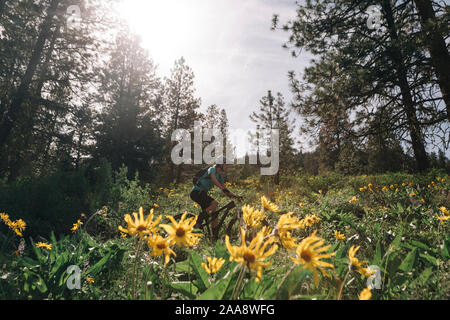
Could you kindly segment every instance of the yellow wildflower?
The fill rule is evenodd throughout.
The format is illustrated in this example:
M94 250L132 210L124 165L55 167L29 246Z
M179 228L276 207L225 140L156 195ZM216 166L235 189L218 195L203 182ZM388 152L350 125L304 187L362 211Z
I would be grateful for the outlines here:
M441 221L441 224L445 223L443 222L446 221L450 219L450 216L438 216L437 219Z
M170 221L171 219L172 225L164 224L160 226L169 234L169 238L173 241L179 246L183 244L187 246L194 246L199 242L199 238L202 237L202 234L198 234L192 233L193 230L199 216L192 217L185 220L187 213L186 211L182 216L180 221L176 222L172 216L168 216Z
M139 213L139 217L137 213L133 212L134 222L130 215L126 214L124 219L127 223L127 230L121 226L117 227L121 232L125 233L131 236L138 234L141 239L147 236L151 233L155 233L158 229L157 225L158 225L161 219L161 215L153 222L153 209L150 210L150 214L144 220L143 210L140 206Z
M338 231L336 230L334 233L336 239L339 240L344 240L344 241L346 240L346 236Z
M149 247L152 248L152 256L161 256L163 253L165 256L165 265L167 265L170 260L170 255L176 256L175 252L171 249L170 250L171 240L170 238L164 238L161 236L157 234L152 234L154 235L148 237L147 242Z
M71 229L72 232L76 232L81 226L83 223L79 218L76 223L74 223L72 228Z
M362 290L359 297L359 300L370 300L372 296L370 288L366 288Z
M272 235L272 229L267 226L265 226L258 232L261 232L262 233L264 238L268 237L271 233Z
M310 227L316 223L320 222L321 220L321 219L317 217L317 216L313 214L314 215L308 215L303 219L301 220L301 224L305 227Z
M329 275L325 272L324 268L335 268L332 264L322 261L321 259L330 257L336 254L335 252L331 253L321 253L330 249L330 245L321 247L325 241L321 238L316 236L316 230L314 233L301 241L296 250L297 256L296 258L292 257L291 258L296 264L300 264L304 265L307 269L313 272L315 285L317 286L319 281L318 277L318 273L317 269L319 269L323 275L329 277Z
M296 218L298 217L292 217L293 212L289 212L280 216L280 217L277 224L276 229L278 233L279 234L292 230L299 228L304 228L304 225Z
M255 229L260 227L262 222L265 218L263 211L256 210L248 205L246 205L242 207L243 217L244 222L251 228L255 228Z
M296 249L295 248L299 245L295 243L296 239L292 237L290 232L286 231L278 234L281 244L288 250Z
M358 201L357 197L355 196L354 195L350 201L349 199L349 203L356 204Z
M251 270L257 270L256 282L260 281L262 277L262 269L271 265L271 262L264 262L265 259L274 254L278 247L276 244L269 249L265 252L264 252L267 247L275 241L274 237L269 238L263 245L263 237L262 233L258 233L248 246L246 245L245 236L245 231L241 226L241 235L242 243L240 247L232 246L231 247L228 235L226 235L225 242L227 248L230 253L230 261L234 261L233 260L246 266Z
M26 226L26 222L21 219L19 219L15 221L14 222L10 220L9 215L5 213L0 213L0 218L5 224L6 225L19 236L23 237L22 236L22 232L25 230Z
M367 260L361 261L359 261L359 259L355 257L357 251L359 250L360 246L357 246L355 249L355 246L351 246L351 248L349 250L349 259L352 265L356 267L358 271L359 272L365 276L369 277L376 272L374 271L376 270L369 271L368 268L363 268L363 264L368 263L368 261Z
M268 210L273 212L277 212L279 211L279 207L273 203L264 196L261 197L261 201L263 208L264 208Z
M449 215L450 213L445 206L441 206L440 209L440 211L446 215Z
M52 244L48 244L43 242L39 242L34 245L38 248L44 248L48 250L52 250Z
M86 280L89 284L93 284L95 282L94 278L92 278L88 276L86 276Z
M211 257L207 257L208 264L203 263L201 264L203 268L207 273L211 275L217 273L222 267L225 262L226 261L222 258L217 259L216 257L212 258Z

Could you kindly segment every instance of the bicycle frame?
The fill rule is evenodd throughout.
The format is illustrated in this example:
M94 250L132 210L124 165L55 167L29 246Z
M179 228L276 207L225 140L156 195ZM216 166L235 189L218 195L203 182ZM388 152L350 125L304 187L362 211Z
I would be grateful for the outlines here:
M198 218L196 226L200 228L206 229L207 232L212 240L217 240L221 227L224 223L226 218L231 210L237 207L234 201L229 202L229 203L217 210L213 213L209 215L204 211L201 212ZM233 227L236 222L241 220L242 214L240 210L236 213L235 213L231 220L228 224L226 230L226 234L230 237L232 236L231 233ZM210 227L210 223L219 217L219 222L218 226L214 231ZM181 214L174 217L177 221L181 216Z

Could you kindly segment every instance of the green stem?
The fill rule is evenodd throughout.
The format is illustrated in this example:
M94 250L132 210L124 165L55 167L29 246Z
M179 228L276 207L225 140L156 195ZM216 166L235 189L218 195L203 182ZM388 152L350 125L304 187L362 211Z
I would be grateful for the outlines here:
M149 266L149 270L147 272L145 280L145 298L147 301L148 297L148 280L150 272L151 271L153 270L153 266L151 266L153 265ZM153 291L153 282L152 284L152 293Z
M188 274L189 288L190 294L192 297L192 286L190 278L190 269L191 257L191 253L189 250L189 254L188 269Z
M243 276L245 273L246 267L247 266L243 265L241 267L240 273L239 273L237 281L232 293L231 300L235 300L237 298L238 290L241 285L241 283L243 280Z
M164 300L165 300L165 290L166 284L167 270L165 264L164 267L164 272L163 283L162 288L161 299Z
M290 269L288 272L283 278L280 284L278 285L277 290L275 297L278 297L278 295L280 291L282 286L286 280L289 275L290 275L297 265L295 263Z
M136 294L136 280L137 274L136 266L139 259L139 255L141 247L142 241L141 243L141 239L139 239L138 242L136 251L134 267L133 272L133 289L132 293L133 299L137 299Z
M342 298L342 294L344 286L345 286L346 280L351 271L352 264L350 262L348 269L348 271L345 276L344 279L341 284L338 295L336 299L339 300L343 299Z

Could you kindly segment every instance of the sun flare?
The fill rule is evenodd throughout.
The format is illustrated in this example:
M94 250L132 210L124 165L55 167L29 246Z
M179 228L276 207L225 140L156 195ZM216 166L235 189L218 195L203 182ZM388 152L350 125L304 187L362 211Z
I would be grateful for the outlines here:
M149 49L151 55L154 60L160 62L167 59L173 61L177 58L196 48L197 41L201 35L205 28L201 21L205 13L202 6L194 5L189 5L187 1L161 0L127 0L120 3L117 8L118 14L127 21L132 30L142 37L145 47Z

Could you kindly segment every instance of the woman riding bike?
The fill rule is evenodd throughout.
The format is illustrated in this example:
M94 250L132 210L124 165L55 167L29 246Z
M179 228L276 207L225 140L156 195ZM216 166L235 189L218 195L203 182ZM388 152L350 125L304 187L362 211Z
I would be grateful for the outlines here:
M235 194L226 188L223 174L227 172L228 168L227 160L224 156L217 160L215 165L209 168L199 179L198 183L193 188L190 194L192 200L200 205L203 211L210 215L212 215L216 210L218 205L217 201L208 195L208 193L215 185L227 196L230 198L242 199L242 197ZM213 233L215 235L218 227L218 216L210 222Z

